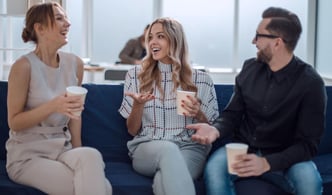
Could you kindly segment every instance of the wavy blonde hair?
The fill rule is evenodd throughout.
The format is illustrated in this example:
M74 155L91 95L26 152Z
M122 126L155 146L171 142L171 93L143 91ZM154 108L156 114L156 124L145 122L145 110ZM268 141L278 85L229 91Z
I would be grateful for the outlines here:
M169 43L169 47L168 56L171 60L172 68L172 80L174 84L173 92L180 86L184 90L193 91L197 92L197 88L192 81L192 71L191 67L189 63L188 54L188 47L183 28L181 24L175 20L170 18L159 18L152 22L146 34L145 44L147 45L147 54L143 61L142 66L142 70L138 76L140 83L140 92L146 92L152 90L154 81L162 96L164 96L163 90L161 84L161 74L158 67L158 61L153 59L148 45L149 41L149 34L151 33L151 29L154 24L158 23L162 24L164 32Z

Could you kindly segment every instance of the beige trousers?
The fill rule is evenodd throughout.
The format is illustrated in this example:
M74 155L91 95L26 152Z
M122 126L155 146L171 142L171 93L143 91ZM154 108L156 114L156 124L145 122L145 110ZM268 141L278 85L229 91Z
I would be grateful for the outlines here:
M81 147L79 148L71 149L61 154L58 159L54 160L43 158L34 158L23 164L21 171L15 181L22 184L34 187L48 194L55 195L112 195L112 188L108 180L106 179L104 169L105 166L100 152L95 149L87 147Z

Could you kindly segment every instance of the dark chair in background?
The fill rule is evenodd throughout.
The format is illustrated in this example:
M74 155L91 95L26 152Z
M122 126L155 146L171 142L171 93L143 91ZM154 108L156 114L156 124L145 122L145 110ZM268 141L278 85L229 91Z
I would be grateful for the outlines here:
M124 82L126 74L128 70L116 69L106 69L104 75L104 79L107 80L111 81Z

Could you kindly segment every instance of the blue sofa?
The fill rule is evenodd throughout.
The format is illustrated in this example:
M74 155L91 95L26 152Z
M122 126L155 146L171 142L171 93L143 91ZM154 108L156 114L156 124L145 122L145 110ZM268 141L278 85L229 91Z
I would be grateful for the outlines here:
M126 142L133 138L126 132L125 120L119 115L118 110L123 94L123 86L118 84L113 85L101 84L83 84L89 90L86 100L85 109L83 113L82 141L85 146L89 146L97 148L102 154L106 165L106 175L112 184L115 195L126 195L130 194L135 195L148 195L153 194L151 186L152 179L138 174L132 169L130 160L127 154ZM0 195L23 195L27 194L36 195L43 193L33 188L17 184L11 181L6 174L5 165L6 157L5 142L8 137L7 110L6 104L7 92L7 81L0 81ZM326 130L319 149L319 155L314 159L322 176L324 184L324 195L332 195L332 102L329 100L327 112ZM258 179L252 178L237 181L236 186L237 194L247 194L264 195L272 194L281 195L286 194L273 185ZM219 108L221 110L225 107L233 91L233 85L216 84L215 87L217 92ZM198 195L205 194L204 183L202 179L198 179L195 183ZM213 150L225 144L225 140L218 140L213 146ZM329 97L332 97L332 85L326 88Z

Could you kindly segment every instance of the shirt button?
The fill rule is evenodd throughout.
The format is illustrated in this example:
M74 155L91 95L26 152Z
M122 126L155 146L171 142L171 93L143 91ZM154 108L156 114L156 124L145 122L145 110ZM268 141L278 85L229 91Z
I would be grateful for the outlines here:
M64 128L63 126L63 131L66 132L68 128L65 126Z

